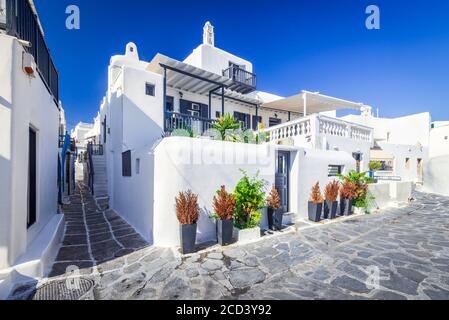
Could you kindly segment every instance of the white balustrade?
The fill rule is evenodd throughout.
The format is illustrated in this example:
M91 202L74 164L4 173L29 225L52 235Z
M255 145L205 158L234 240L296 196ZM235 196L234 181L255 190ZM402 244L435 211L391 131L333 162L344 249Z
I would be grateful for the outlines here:
M355 140L359 140L368 142L372 142L372 129L364 126L342 120L321 115L313 115L301 118L274 126L265 130L269 137L269 141L278 141L283 139L303 136L318 135L325 135L336 136Z

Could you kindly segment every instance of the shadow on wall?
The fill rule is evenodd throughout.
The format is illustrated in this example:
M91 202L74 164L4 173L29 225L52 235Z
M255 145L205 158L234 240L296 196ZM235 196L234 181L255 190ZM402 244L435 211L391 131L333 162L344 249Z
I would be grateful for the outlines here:
M111 135L108 141L112 144L113 156L113 177L112 190L108 190L113 196L111 206L118 213L142 235L145 240L152 244L153 242L153 222L154 184L154 155L152 149L153 144L162 137L163 131L158 123L125 96L119 97L115 93L112 99L118 99L123 98L123 120L121 124L113 121L121 118L116 108L111 108L112 120L113 127L111 130ZM129 150L131 151L131 176L123 176L122 171L122 153ZM119 129L122 124L122 130Z
M428 160L424 167L424 183L423 190L427 192L448 196L449 196L449 181L447 177L449 176L449 155L442 155L444 156L435 157Z

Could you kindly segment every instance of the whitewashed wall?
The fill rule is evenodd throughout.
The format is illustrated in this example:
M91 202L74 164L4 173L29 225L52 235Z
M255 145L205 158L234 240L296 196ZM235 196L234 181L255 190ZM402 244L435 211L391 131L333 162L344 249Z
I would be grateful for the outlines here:
M422 190L432 193L440 194L444 195L449 196L449 159L449 155L443 155L439 156L430 158L424 168L424 178L425 182Z
M342 117L344 120L364 125L374 129L374 139L377 140L394 144L415 145L419 142L423 147L428 147L429 143L430 122L431 122L430 114L428 112L395 118L379 118L371 116L359 115L350 115Z
M0 34L0 164L0 269L13 265L20 255L24 254L28 248L57 211L57 173L59 114L58 108L39 76L31 79L22 72L22 54L24 50L15 38ZM28 175L28 139L30 125L37 131L37 222L27 230L27 197Z
M355 160L348 153L340 151L327 151L303 148L298 149L291 158L291 163L292 169L290 181L291 181L290 188L291 210L295 215L295 219L308 217L308 208L307 208L312 186L317 182L320 182L321 191L323 192L325 185L332 180L337 180L337 177L328 177L328 165L339 165L343 167L343 175L355 169Z
M423 168L428 160L428 147L419 147L415 145L405 145L386 143L379 143L379 146L385 151L390 154L394 157L393 172L386 175L401 176L402 181L423 182L423 174L419 178L418 169L418 159L421 159L421 167L423 172ZM376 174L380 175L385 174L381 171ZM406 161L407 157L409 160L407 167Z
M434 128L430 130L430 136L429 157L438 157L444 155L449 155L449 123L444 123L440 124L436 123Z
M201 210L201 215L198 225L198 234L197 241L202 242L216 239L215 226L208 216L212 211L212 203L213 197L221 185L225 185L228 191L233 191L237 183L242 176L240 169L245 169L251 177L260 169L260 177L267 181L267 188L274 183L275 165L275 147L268 145L254 145L188 138L173 137L164 139L155 149L154 190L154 244L161 246L174 246L179 245L179 224L175 214L175 198L180 191L190 190L199 195L199 203Z
M184 62L222 76L222 71L228 68L230 62L241 65L245 65L246 71L253 72L253 68L252 63L216 47L204 44L200 44L184 61Z

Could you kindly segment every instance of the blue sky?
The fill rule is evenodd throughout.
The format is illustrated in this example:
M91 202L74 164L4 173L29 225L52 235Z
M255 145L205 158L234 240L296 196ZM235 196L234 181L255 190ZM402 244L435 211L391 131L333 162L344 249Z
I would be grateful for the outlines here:
M380 116L392 117L427 111L431 112L433 120L449 120L449 1L442 0L412 1L395 0L383 1L342 0L338 1L248 1L242 0L210 1L97 0L35 0L47 41L60 74L60 90L69 126L73 126L79 121L92 121L106 88L108 62L112 55L122 53L127 42L132 41L137 44L141 58L148 61L158 52L183 60L202 40L202 27L208 19L215 27L216 46L253 62L258 78L258 89L285 96L297 93L303 89L367 104L380 109ZM367 30L365 26L365 8L371 4L379 5L381 12L381 30ZM65 8L71 4L79 5L81 13L81 30L67 30Z

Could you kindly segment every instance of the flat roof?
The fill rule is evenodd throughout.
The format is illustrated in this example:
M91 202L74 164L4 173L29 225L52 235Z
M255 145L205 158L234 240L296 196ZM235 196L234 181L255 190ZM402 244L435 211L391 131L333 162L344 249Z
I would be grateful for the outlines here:
M358 103L334 97L329 96L314 92L303 91L302 93L285 98L262 104L262 107L292 112L302 113L307 112L305 113L310 114L345 109L352 109L361 110L361 108L365 106L363 103Z

